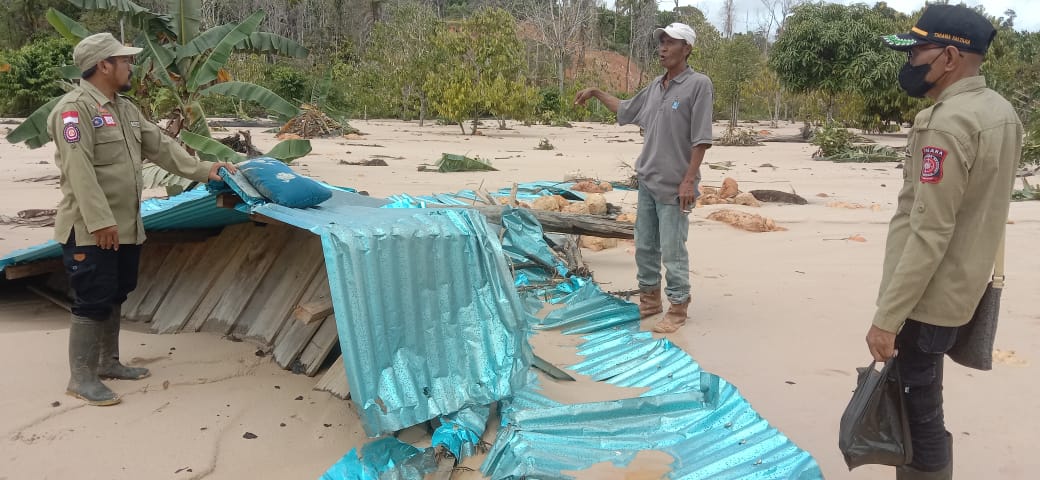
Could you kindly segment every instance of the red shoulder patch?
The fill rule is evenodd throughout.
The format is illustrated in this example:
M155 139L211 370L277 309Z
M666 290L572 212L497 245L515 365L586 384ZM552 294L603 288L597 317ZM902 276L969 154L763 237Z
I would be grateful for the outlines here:
M943 163L947 155L947 151L941 148L932 146L928 146L922 149L923 156L920 180L923 183L929 183L938 184L942 180L943 174Z

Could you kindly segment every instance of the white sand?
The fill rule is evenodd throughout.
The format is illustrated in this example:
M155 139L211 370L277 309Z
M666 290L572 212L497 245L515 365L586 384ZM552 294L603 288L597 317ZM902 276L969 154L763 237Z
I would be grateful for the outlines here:
M839 164L812 161L810 145L782 143L758 147L714 147L707 153L706 162L734 161L731 172L704 168L705 185L719 185L725 176L735 177L744 191L765 188L796 192L810 200L807 206L737 207L774 218L787 232L752 234L704 219L717 205L693 211L689 244L694 294L690 323L671 338L710 371L735 384L764 417L817 458L827 478L893 478L890 468L865 467L848 474L837 448L837 422L854 386L854 369L870 361L863 339L870 322L881 266L885 233L902 176L893 164ZM109 382L125 401L113 408L90 408L63 394L68 373L66 360L67 314L34 296L0 298L0 422L0 479L46 478L163 479L315 478L365 437L349 404L310 389L316 380L282 371L268 358L257 358L251 345L226 341L209 334L153 336L140 325L127 325L122 356L153 369L153 377L139 382ZM493 191L517 181L555 180L574 170L607 180L619 180L631 174L618 165L633 162L642 144L636 128L577 123L574 128L522 127L500 132L490 121L479 136L461 136L458 127L391 121L354 122L367 135L362 140L313 140L315 153L299 161L297 169L329 182L369 191L373 195L440 193L482 187ZM1040 258L1035 253L1035 240L1040 237L1040 202L1013 203L1008 231L1008 277L997 347L1004 352L992 373L975 372L946 363L947 425L954 434L957 478L1031 479L1040 468L1034 438L1040 419L1040 389L1034 369L1040 360ZM0 214L10 216L26 208L53 208L60 198L55 182L29 183L17 180L55 174L52 145L34 151L0 142ZM622 242L618 248L586 253L586 259L605 291L635 288L631 242ZM499 172L441 174L416 171L418 164L435 162L442 151L489 158ZM0 226L0 253L49 240L51 229ZM339 160L364 161L375 155L388 155L388 168L339 165ZM634 192L609 192L608 200L633 211ZM830 201L880 205L880 211L827 208ZM653 479L664 456L647 454L640 460ZM259 129L250 129L261 151L277 142ZM548 138L557 150L535 151L540 138ZM900 146L906 138L888 135L883 142ZM867 242L840 241L856 233ZM797 125L776 130L781 134L795 133ZM247 430L260 438L242 439Z

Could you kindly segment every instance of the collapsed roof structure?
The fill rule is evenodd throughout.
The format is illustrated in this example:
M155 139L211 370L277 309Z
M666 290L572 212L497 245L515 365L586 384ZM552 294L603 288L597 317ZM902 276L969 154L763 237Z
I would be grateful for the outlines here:
M139 286L123 307L127 320L150 322L154 332L208 331L259 344L284 368L314 376L338 349L343 358L329 374L346 381L364 431L376 440L349 452L328 470L323 480L452 478L462 461L477 458L483 475L490 478L563 478L605 462L624 469L642 452L660 452L672 458L662 477L728 479L823 478L815 460L757 414L734 386L709 373L677 345L639 329L639 310L631 303L602 291L592 279L577 275L552 251L551 240L531 211L506 207L493 224L472 208L429 208L473 204L474 192L420 197L371 198L331 185L332 197L314 208L286 208L262 196L243 176L227 176L227 188L199 188L168 199L145 200L141 210L150 239L143 248ZM10 278L50 274L50 287L61 291L60 245L48 243L0 257L0 269ZM559 402L543 388L559 379L575 378L634 389L626 398L578 403ZM560 368L535 355L529 339L547 330L575 337L574 362ZM400 441L393 433L424 423L431 429L427 444L415 445ZM567 184L525 184L520 195L569 194ZM497 433L489 446L482 439L489 430Z

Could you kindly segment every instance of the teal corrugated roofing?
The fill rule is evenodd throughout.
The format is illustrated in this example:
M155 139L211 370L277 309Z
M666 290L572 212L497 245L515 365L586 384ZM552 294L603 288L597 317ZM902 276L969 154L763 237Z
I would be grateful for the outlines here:
M248 221L247 214L231 209L217 207L214 194L201 187L166 199L149 199L142 202L141 209L145 230L150 231L177 229L194 229L215 228ZM7 266L50 258L57 258L61 256L61 246L52 240L39 245L12 252L0 259L0 272Z

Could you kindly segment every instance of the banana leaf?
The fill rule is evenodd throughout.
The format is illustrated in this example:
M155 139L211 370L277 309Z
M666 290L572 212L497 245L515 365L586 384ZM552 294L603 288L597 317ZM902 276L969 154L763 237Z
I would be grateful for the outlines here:
M155 164L150 162L144 164L142 168L143 188L148 189L162 187L166 187L169 192L171 187L181 187L180 190L190 185L192 181L169 172L159 167Z
M192 92L198 91L199 87L215 80L219 71L227 62L234 47L255 31L266 14L261 11L253 14L229 32L209 54L204 63L199 63L191 73L188 84L188 90Z
M293 139L289 140L285 140L279 143L265 155L279 160L287 164L298 158L305 156L311 152L312 148L309 140L301 139Z
M227 146L212 138L196 134L189 131L182 131L180 137L183 142L197 152L200 158L210 161L221 161L235 163L242 161L244 157Z
M219 43L229 32L235 28L236 24L224 24L207 30L185 44L176 49L176 54L177 60L188 58L201 54L216 47Z
M331 89L333 69L331 67L326 69L326 71L321 82L317 83L312 91L310 103L319 108L323 106L327 100L329 92Z
M277 113L282 120L288 120L300 113L299 108L279 96L270 90L261 86L249 83L232 81L212 85L199 93L203 96L218 94L255 102L270 111Z
M201 0L174 0L171 2L172 20L173 29L180 45L185 45L199 36L201 21Z
M131 25L141 30L155 34L162 32L172 36L176 34L169 28L170 17L150 10L129 0L69 0L69 2L83 10L114 10L129 20Z
M67 39L78 41L92 34L91 32L74 20L52 7L47 10L46 17L47 21L54 27L57 32Z
M167 69L174 63L174 53L166 47L153 42L149 35L142 35L143 39L142 46L143 49L139 57L143 57L140 62L142 66L147 66L150 62L151 71L166 87L172 90L176 90L175 82L171 78ZM150 73L148 69L145 69L144 74Z
M267 32L253 32L248 38L236 45L236 50L242 50L259 53L274 53L285 56L297 58L305 58L309 53L308 49L291 39L275 34Z
M6 136L7 141L11 143L19 143L24 141L31 150L42 146L49 142L51 138L47 130L47 120L49 115L62 96L59 96L52 99L31 114L17 127Z
M438 171L443 173L452 172L483 171L497 171L489 162L479 159L470 158L462 155L443 153L441 158L437 163Z

